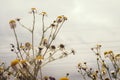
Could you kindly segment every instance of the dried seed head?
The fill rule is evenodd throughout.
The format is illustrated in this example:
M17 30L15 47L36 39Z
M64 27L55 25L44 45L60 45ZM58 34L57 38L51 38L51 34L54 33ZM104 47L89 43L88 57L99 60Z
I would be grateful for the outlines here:
M62 44L59 45L60 49L64 49L66 47Z
M16 27L16 21L15 20L11 20L10 19L9 24L11 28L11 29L15 29Z
M71 53L73 53L74 56L75 54L75 50L73 49L72 48Z
M111 80L109 78L105 78L105 80Z
M91 48L91 50L94 50L94 48Z
M47 14L48 13L44 12L39 13L44 16L47 16Z
M17 18L14 20L19 21L20 21L20 18Z
M51 50L55 50L56 49L55 45L51 45Z
M28 42L25 43L25 48L30 50L31 48L31 44Z
M41 51L43 48L43 46L39 46L38 49Z
M111 51L108 51L109 54L113 53L113 51L109 50Z
M37 11L37 9L35 8L31 8L31 11L34 13L38 12Z

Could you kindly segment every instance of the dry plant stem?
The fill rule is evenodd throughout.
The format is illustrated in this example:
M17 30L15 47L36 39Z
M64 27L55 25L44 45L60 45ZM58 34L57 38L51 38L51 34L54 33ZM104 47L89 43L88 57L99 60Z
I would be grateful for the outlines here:
M112 77L111 77L109 68L107 66L106 70L107 69L108 74L110 78L110 80L112 80Z
M19 21L17 22L24 28L31 32L32 32L30 29L25 26Z
M80 73L82 76L84 80L86 80L86 78L81 69L80 68Z
M48 57L45 59L47 60L53 56L58 50L55 51Z
M110 74L110 71L108 67L106 67L107 72L109 76L110 80L112 80L112 78ZM100 53L100 48L97 48L97 53L101 54ZM103 60L102 58L101 55L98 55L99 59L101 59L102 62ZM99 64L99 63L98 62L98 64Z
M66 21L64 20L59 27L56 33L55 34L55 38L63 25L63 23Z
M20 59L20 58L17 51L16 50L14 46L14 49L18 59Z
M117 80L117 68L119 68L119 67L114 59L113 62L111 59L111 62L115 70L115 78L116 76L115 80ZM112 56L112 55L111 54L111 56Z
M50 41L50 39L52 35L53 31L53 27L52 26L50 34L48 38L48 41ZM48 43L49 43L50 42L48 42Z
M41 45L44 38L45 31L44 30L45 26L44 25L44 14L42 17L42 36L40 44Z
M100 79L103 80L103 79L100 67L98 60L97 59L97 63L98 69L100 73Z
M19 46L19 42L17 36L15 29L14 27L13 29L16 40L17 46L17 48L20 54L21 59L23 59L23 57L20 50Z
M52 60L50 60L40 66L42 67L51 62L56 60L61 59L60 57L58 57ZM60 56L64 56L62 58L66 57L67 56L62 55ZM69 53L68 55L72 54L73 53Z
M42 73L42 69L40 65L40 76L41 80L43 79Z
M53 33L53 38L50 42L46 50L43 55L43 58L45 56L50 46L56 37L62 26L64 22L64 20L59 27L58 25L59 28Z
M33 21L32 34L32 46L33 58L34 56L34 33L35 21L35 12L33 12Z

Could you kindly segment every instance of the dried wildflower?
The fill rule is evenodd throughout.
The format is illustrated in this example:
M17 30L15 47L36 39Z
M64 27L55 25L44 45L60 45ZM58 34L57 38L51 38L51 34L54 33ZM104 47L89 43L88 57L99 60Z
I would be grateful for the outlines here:
M11 29L15 29L16 27L16 21L14 20L10 20L9 22Z
M16 59L11 62L11 66L14 66L20 62L20 60Z
M70 80L66 77L62 77L62 78L59 79L61 80Z
M56 21L57 23L61 23L63 20L63 16L58 16Z
M1 72L5 69L3 67L0 67L0 72Z
M39 13L44 16L47 16L47 14L48 13L44 12Z
M63 17L61 16L56 17L59 19L60 19Z
M110 54L108 52L104 52L104 55Z
M120 54L116 54L115 57L116 60L120 60Z
M48 78L50 77L46 76L45 75L44 80L48 80Z
M37 9L35 8L31 8L31 11L34 13L38 12L37 11Z
M31 44L28 42L25 43L25 48L27 49L31 49Z
M41 60L45 58L42 56L38 56L34 59L39 60Z
M20 49L25 49L25 46L22 46L21 44Z
M64 16L63 19L66 20L67 20L67 17Z

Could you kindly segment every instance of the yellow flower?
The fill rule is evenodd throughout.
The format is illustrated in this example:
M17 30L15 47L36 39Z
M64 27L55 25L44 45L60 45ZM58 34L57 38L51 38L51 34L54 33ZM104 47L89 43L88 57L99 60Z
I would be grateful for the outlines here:
M20 61L21 63L22 64L26 63L26 60L22 60Z
M66 77L62 77L62 78L59 79L61 80L70 80Z
M11 29L14 29L16 26L16 21L14 20L10 20L9 22Z
M4 70L1 66L0 68L0 71Z
M11 66L14 66L19 63L20 60L16 59L11 62Z
M45 58L42 56L38 56L37 55L36 60L41 60Z

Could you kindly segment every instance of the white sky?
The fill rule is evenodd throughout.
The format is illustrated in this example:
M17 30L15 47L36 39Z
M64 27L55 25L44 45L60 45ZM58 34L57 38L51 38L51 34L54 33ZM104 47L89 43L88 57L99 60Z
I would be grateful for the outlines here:
M68 20L64 25L61 31L58 36L58 40L61 44L62 41L68 47L76 49L77 55L73 57L71 56L70 58L74 59L72 60L70 62L68 58L67 58L65 62L68 63L69 66L65 66L67 67L72 66L72 68L74 63L74 68L78 62L82 60L85 61L90 61L94 60L91 58L95 55L90 51L90 48L95 46L97 44L102 44L103 46L103 51L106 50L112 50L117 53L120 52L120 36L119 38L120 30L120 0L0 0L0 56L4 56L5 52L7 55L10 51L9 47L10 48L9 44L14 42L14 37L12 32L10 28L9 27L9 23L8 25L9 20L14 19L18 17L22 18L24 24L28 26L32 25L30 24L32 19L29 13L28 15L29 10L30 12L31 7L36 7L41 13L41 11L45 11L48 13L48 17L45 19L49 22L45 22L47 23L46 26L49 25L48 23L56 18L56 16L60 15L64 15L68 17ZM21 29L23 28L18 28L18 33L20 33L20 35L18 35L22 37L23 42L27 40L26 30ZM21 34L25 34L26 35L23 35L21 36ZM62 73L59 77L63 75ZM87 57L85 56L89 56L89 58ZM74 72L72 73L76 73L78 72ZM64 65L61 63L60 63L60 64ZM37 23L40 25L38 22ZM37 33L36 36L38 35Z

